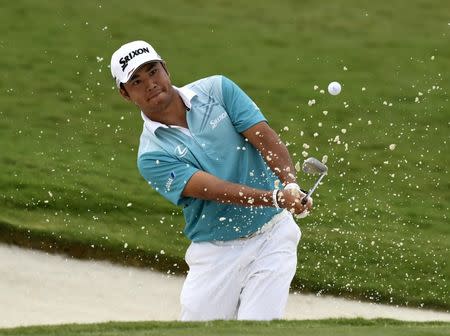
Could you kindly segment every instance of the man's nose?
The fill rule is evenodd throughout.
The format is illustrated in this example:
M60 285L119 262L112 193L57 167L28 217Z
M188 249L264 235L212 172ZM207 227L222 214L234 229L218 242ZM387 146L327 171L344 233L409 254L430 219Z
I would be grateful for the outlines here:
M146 89L147 91L151 91L155 86L155 83L152 77L150 76L146 76L145 81L146 85Z

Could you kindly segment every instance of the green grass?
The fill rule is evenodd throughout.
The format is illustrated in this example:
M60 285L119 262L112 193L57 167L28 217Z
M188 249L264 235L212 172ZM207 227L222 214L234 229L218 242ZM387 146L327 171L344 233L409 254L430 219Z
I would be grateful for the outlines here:
M314 1L191 1L171 0L152 5L145 1L126 2L113 0L102 3L90 1L42 1L21 0L5 4L0 12L0 26L5 33L0 40L3 63L0 102L0 239L6 242L89 258L100 258L179 273L187 270L182 258L189 242L182 236L183 222L181 210L170 205L148 187L136 170L136 154L142 123L138 111L121 99L115 90L108 68L110 55L121 43L136 39L149 40L167 61L173 83L179 86L201 77L219 73L229 76L250 94L285 141L296 162L303 160L303 150L316 157L328 156L329 174L316 194L314 215L299 222L304 232L299 252L299 267L293 283L294 290L319 292L403 305L449 310L449 207L450 195L448 142L449 138L448 96L450 63L448 1L440 0L389 1L389 6L372 1L320 2ZM335 97L320 93L334 79L344 84L342 94ZM313 178L299 175L299 181L306 187L313 185Z
M425 323L401 322L390 320L375 320L350 319L344 320L299 321L245 322L216 321L203 323L161 322L118 322L98 324L49 326L8 329L0 329L0 335L7 336L19 335L48 336L54 335L63 336L81 336L85 335L96 336L111 336L116 335L139 336L148 336L153 335L164 336L187 335L203 336L210 335L245 335L249 336L278 335L286 336L291 335L299 336L306 335L328 336L377 335L391 336L396 335L420 336L433 335L447 335L450 331L450 323L429 322Z

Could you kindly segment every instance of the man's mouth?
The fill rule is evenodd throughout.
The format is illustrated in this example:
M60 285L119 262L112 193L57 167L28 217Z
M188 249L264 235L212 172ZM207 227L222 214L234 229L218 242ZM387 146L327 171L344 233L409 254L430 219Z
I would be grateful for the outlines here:
M148 101L153 99L159 95L162 91L163 90L158 90L154 92L153 92L149 95L147 99Z

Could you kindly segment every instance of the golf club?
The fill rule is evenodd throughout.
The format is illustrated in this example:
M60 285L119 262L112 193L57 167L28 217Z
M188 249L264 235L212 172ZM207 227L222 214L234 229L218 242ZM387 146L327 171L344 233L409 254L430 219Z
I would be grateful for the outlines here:
M320 174L319 178L318 179L314 185L308 192L302 200L301 202L303 205L307 203L308 197L310 197L313 193L325 175L327 174L328 170L327 166L318 160L318 159L311 157L307 159L303 162L302 168L303 172L307 173L308 174Z

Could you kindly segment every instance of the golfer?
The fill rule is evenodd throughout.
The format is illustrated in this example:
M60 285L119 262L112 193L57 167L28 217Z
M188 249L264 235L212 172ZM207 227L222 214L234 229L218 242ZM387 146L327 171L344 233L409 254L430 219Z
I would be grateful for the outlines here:
M134 41L121 46L111 57L111 71L122 97L136 105L140 109L143 120L137 163L140 173L151 187L172 203L183 207L185 222L184 233L191 242L185 256L189 269L181 294L181 321L228 319L253 320L282 319L289 292L289 287L296 270L297 258L297 246L302 234L292 215L307 212L312 206L311 199L303 206L300 201L304 195L296 182L295 170L286 147L269 125L256 104L230 79L219 75L201 79L179 88L172 85L167 66L151 45L143 41Z

